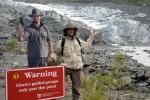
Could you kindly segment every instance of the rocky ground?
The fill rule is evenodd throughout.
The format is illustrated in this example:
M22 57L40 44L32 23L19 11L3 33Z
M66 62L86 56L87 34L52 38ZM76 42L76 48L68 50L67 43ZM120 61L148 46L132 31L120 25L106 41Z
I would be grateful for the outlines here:
M127 72L129 72L132 74L128 77L131 79L131 83L127 84L130 86L131 90L128 91L134 90L131 92L126 92L129 90L125 90L121 92L121 97L124 98L128 98L128 96L131 96L140 95L138 99L131 99L132 100L148 100L150 99L150 95L148 93L150 86L150 68L147 68L142 65L143 64L136 63L138 62L134 60L127 56L128 62ZM90 50L86 52L85 57L86 62L88 62L84 68L83 71L90 74L97 72L103 74L101 75L106 75L109 73L109 69L108 65L112 62L113 56L112 54L116 52L118 52L118 50L116 50L116 48L109 46L103 46L99 47L93 46L94 47ZM4 75L3 75L5 70L7 69L14 68L15 66L18 68L22 68L25 66L22 66L27 64L26 60L26 56L22 55L18 55L16 56L12 54L8 56L8 53L6 53L4 58L6 59L7 64L7 68L6 66L1 66L0 71L0 79L1 77L0 86L1 91L0 94L0 98L3 98L4 90ZM69 90L67 90L67 94L70 95L71 89ZM117 92L113 92L112 91L113 95L117 95ZM136 95L131 95L131 93L133 93ZM123 100L128 100L126 99L120 99ZM143 99L139 99L140 98L145 98ZM137 98L136 96L135 98ZM8 65L9 64L11 65ZM135 91L137 92L134 92Z
M10 7L5 5L5 9L1 4L0 9L0 14L1 12L0 19L0 68L0 100L4 100L4 71L7 69L15 67L24 67L27 65L26 56L25 54L17 54L16 52L10 53L11 52L6 52L6 47L5 42L14 38L16 38L15 33L15 26L18 22L18 17L23 15L24 13L22 12L27 12L26 10L31 9L29 8L24 9L18 8L22 10L18 11L17 8ZM90 50L86 51L84 59L85 59L86 67L85 65L84 71L88 73L92 73L97 72L102 74L105 75L109 73L109 69L108 65L112 62L113 56L114 58L113 54L119 51L118 48L109 45L105 43L102 40L100 41L95 40L94 46ZM126 56L128 61L128 64L127 71L131 73L129 77L131 79L131 83L128 85L132 86L133 90L139 92L134 94L136 94L140 93L141 94L141 99L131 99L134 100L149 100L150 98L149 93L145 91L149 91L150 85L150 68L146 67L135 60L128 56ZM49 27L51 32L53 33L54 41L59 41L57 40L61 38L61 30L67 22L72 21L70 20L61 16L56 15L56 12L48 12L48 16L49 17L45 18L46 23ZM89 34L87 29L83 30L86 28L80 28L79 31L84 33L88 33L87 36L80 36L84 39L86 39L88 35ZM125 93L126 94L130 96L130 94L129 93L123 92L124 97L126 97ZM82 27L87 27L85 26L81 24ZM146 92L147 93L141 93L142 91ZM149 52L147 49L145 52ZM120 99L123 100L128 100L126 99ZM54 35L56 34L54 33L60 33L58 34ZM79 23L81 22L76 22ZM59 30L58 28L59 25Z

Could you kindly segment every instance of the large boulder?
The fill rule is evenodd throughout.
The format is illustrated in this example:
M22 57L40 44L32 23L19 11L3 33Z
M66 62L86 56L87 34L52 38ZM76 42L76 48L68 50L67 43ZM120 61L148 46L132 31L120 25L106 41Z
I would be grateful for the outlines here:
M145 77L150 77L150 69L145 72Z

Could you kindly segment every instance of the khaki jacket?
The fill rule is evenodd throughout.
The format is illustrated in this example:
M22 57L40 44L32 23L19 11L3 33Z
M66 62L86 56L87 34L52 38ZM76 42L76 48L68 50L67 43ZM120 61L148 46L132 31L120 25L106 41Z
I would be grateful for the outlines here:
M83 63L81 55L81 48L83 51L89 48L90 47L91 47L94 37L94 36L91 35L87 40L86 42L81 40L80 38L81 46L79 44L77 40L75 39L73 39L73 40L68 37L65 37L65 41L63 54L62 59L63 63L62 66L63 64L66 68L77 69L82 69L83 67ZM61 52L61 44L62 40L60 40L57 45L57 46Z

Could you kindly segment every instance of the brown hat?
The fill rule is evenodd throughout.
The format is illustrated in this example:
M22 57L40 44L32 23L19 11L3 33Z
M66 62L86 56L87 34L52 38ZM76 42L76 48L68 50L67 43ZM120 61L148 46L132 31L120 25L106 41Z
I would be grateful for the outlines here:
M33 13L29 15L29 17L36 16L43 16L42 12L41 11L37 9L33 9L32 12Z
M65 28L64 27L63 31L67 31L66 30L71 28L75 30L75 31L79 30L76 28L78 27L70 23L68 24L67 24Z

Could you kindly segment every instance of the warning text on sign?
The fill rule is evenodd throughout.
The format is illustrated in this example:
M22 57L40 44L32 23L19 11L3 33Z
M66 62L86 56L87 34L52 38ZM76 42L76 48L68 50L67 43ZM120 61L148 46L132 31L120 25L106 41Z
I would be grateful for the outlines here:
M56 66L54 67L46 67L23 69L19 69L7 70L6 73L6 100L16 100L16 98L19 100L26 100L27 97L28 99L29 100L38 100L59 98L64 96L64 67L62 66Z

